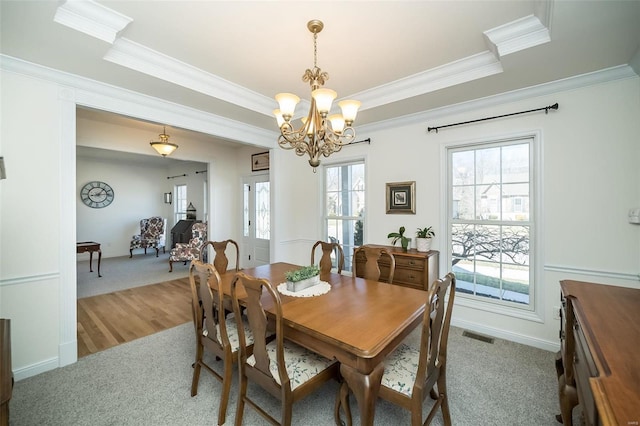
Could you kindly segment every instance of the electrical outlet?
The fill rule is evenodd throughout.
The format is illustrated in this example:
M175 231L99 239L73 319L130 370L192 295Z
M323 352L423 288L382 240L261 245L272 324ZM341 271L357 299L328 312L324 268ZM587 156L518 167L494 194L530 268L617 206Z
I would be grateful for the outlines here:
M560 307L558 306L554 306L553 309L553 315L554 319L559 320L560 320Z

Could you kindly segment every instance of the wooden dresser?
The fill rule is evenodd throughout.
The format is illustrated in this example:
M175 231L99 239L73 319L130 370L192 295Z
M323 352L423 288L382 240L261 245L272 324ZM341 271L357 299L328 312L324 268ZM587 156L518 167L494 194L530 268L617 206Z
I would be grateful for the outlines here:
M587 425L619 425L624 426L640 424L640 289L636 289L584 282L566 280L560 282L562 291L561 348L557 361L561 414L564 425L571 425L573 406L581 404L584 421Z
M429 285L439 278L439 252L434 250L427 252L419 252L414 249L410 249L405 252L401 247L369 244L369 246L385 248L391 252L394 256L396 265L394 275L393 284L400 285L424 290L428 290ZM380 281L384 281L388 279L390 262L388 256L383 256L377 261L381 271ZM355 259L356 267L356 271L364 271L365 256L361 253Z
M10 324L10 319L0 319L0 426L7 426L9 423L9 404L12 397L13 382L13 378L11 358L11 347Z

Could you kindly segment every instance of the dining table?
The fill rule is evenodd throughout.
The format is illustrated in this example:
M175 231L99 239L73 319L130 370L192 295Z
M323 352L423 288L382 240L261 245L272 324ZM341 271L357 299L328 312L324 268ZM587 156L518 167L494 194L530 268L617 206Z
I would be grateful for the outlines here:
M301 345L330 359L340 362L340 372L357 400L361 425L373 425L377 398L384 369L384 360L422 322L427 294L425 291L332 272L326 282L330 283L330 290L324 294L308 297L301 297L279 294L281 299L285 338ZM241 270L244 274L268 280L274 288L285 281L285 272L298 269L300 265L278 262ZM221 276L221 286L224 295L230 295L230 288L235 272L227 272ZM237 297L241 300L247 295L241 285L236 290ZM269 297L263 297L264 306L267 311L273 306Z

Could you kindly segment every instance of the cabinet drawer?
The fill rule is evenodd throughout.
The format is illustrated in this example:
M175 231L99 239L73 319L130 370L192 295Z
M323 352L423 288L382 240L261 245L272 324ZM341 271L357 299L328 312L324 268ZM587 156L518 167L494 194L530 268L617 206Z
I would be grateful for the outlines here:
M597 376L598 372L596 368L579 323L574 325L575 338L574 372L578 396L587 425L598 425L600 424L592 391L589 382L589 378Z
M423 289L423 274L419 271L407 269L399 269L397 267L394 273L393 283L401 283L410 284L418 288Z
M407 257L395 256L396 269L411 269L416 270L423 271L425 263L424 259L418 259ZM388 264L390 263L388 259L381 258L381 264L383 260Z

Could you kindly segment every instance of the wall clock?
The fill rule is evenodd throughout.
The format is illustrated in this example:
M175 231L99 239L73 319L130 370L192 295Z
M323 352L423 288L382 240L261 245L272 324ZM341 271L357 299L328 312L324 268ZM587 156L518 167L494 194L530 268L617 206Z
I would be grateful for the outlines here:
M114 191L108 184L98 181L93 181L84 185L80 191L80 195L83 203L92 208L102 208L111 204L114 198Z

